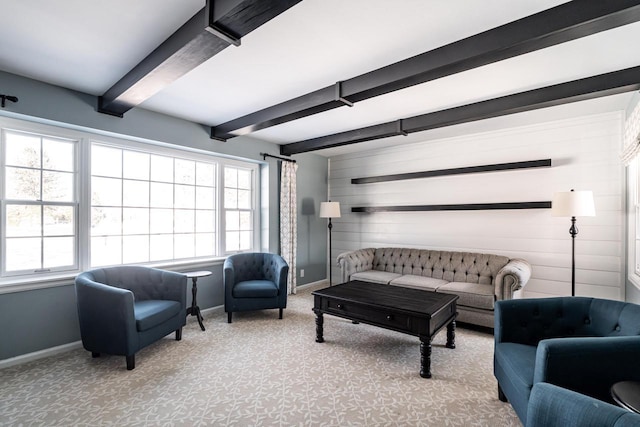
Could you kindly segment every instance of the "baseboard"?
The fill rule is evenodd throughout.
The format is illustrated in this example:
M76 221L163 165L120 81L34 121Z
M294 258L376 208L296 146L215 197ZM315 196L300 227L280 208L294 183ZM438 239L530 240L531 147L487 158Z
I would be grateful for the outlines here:
M80 348L82 348L82 342L79 341L74 342L54 347L38 351L17 356L7 359L0 360L0 369L2 369L52 356L62 353Z

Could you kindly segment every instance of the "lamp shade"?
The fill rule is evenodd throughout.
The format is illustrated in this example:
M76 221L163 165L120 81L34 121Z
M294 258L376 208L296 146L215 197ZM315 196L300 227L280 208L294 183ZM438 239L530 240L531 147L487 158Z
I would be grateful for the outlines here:
M576 191L572 190L569 192L556 192L553 197L552 204L552 215L555 216L569 217L588 216L595 216L595 209L592 191Z
M341 218L340 209L340 202L328 202L321 202L320 209L319 217L324 218Z

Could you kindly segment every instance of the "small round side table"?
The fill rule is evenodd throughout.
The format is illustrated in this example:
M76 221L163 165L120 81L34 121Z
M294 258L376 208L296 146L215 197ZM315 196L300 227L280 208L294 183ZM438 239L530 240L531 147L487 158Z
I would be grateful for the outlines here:
M191 307L187 307L187 315L196 316L202 331L205 331L205 328L203 324L203 318L201 314L200 309L197 304L197 279L201 277L205 277L210 275L213 273L210 271L195 271L183 273L188 277L192 279L192 302Z
M632 412L640 413L640 381L623 381L614 384L611 388L610 392L613 399L622 407Z

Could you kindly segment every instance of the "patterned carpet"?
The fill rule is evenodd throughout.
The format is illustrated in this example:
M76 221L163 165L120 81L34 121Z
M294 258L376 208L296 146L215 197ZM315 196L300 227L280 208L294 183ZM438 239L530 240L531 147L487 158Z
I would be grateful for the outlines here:
M226 324L226 314L219 312L205 315L206 332L190 317L181 342L176 342L172 335L137 353L135 371L126 371L124 357L109 356L93 359L89 353L80 349L0 371L0 426L50 426L344 426L521 426L510 404L499 402L492 370L493 337L488 334L459 327L456 336L457 349L445 349L446 334L444 330L434 339L431 380L419 377L419 342L417 338L325 315L323 344L315 343L315 325L310 290L306 289L289 298L283 321L277 319L277 310L234 314L234 323Z

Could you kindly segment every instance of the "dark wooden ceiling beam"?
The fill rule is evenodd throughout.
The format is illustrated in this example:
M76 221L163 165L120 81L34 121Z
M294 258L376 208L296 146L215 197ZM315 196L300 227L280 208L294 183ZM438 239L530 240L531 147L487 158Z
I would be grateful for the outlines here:
M393 136L397 136L501 116L544 108L637 90L640 90L640 66L550 86L514 94L399 120L283 145L280 150L282 155L291 155L346 145Z
M148 99L182 76L211 58L231 44L239 45L242 37L302 0L208 0L206 7L202 9L99 98L98 112L119 116Z
M640 0L605 1L575 0L410 58L338 83L213 127L210 135L217 139L226 139L249 133L345 105L340 99L349 103L360 101L425 82L583 37L640 20ZM340 96L336 98L335 87L340 87Z

